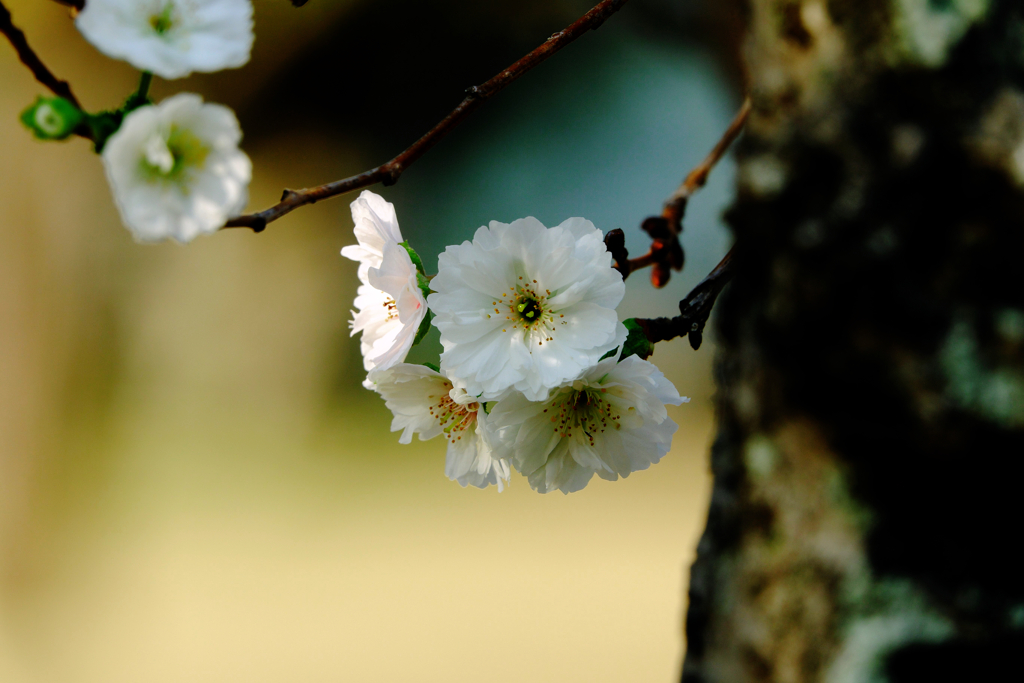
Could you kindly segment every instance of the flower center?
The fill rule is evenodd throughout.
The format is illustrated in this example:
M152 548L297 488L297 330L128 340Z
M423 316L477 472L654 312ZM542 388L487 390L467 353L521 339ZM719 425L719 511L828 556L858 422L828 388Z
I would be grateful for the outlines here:
M480 403L472 402L467 405L461 405L451 398L450 393L444 393L439 402L429 408L429 414L438 421L448 442L453 442L461 440L463 433L475 425ZM445 392L450 392L452 386L450 382L444 382ZM430 396L431 400L438 396Z
M202 167L210 150L199 138L189 131L172 126L170 134L165 138L161 133L155 133L146 140L143 147L143 168L150 177L178 180L182 177L187 169L197 169Z
M382 304L386 310L386 323L399 318L397 305L394 299L389 296Z
M164 6L160 13L152 15L149 19L149 24L156 34L161 36L167 33L174 25L172 15L174 10L173 3L169 3Z
M593 446L596 437L610 427L616 429L621 428L619 411L604 396L607 390L587 387L569 389L553 401L549 408L544 409L545 414L550 412L555 434L563 438L572 438Z
M507 323L501 329L504 334L521 328L525 333L525 340L529 344L535 343L539 346L554 340L554 335L557 327L566 325L565 314L558 314L546 305L548 300L552 295L551 291L540 287L537 280L528 280L523 276L519 276L517 281L492 302L494 314L499 316L504 314L497 306L507 306L508 314L504 316ZM487 318L491 318L491 314L487 313Z
M524 296L518 300L514 307L515 312L517 313L520 320L529 325L541 319L543 313L543 309L539 301L529 296Z

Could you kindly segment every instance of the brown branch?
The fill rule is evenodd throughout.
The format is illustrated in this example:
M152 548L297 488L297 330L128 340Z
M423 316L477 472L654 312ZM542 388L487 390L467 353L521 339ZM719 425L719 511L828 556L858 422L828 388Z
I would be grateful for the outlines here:
M469 88L466 96L453 111L411 146L393 159L377 167L354 176L316 187L299 190L285 190L279 203L259 213L241 216L229 221L225 227L248 227L259 233L269 223L302 206L382 182L387 186L397 182L402 173L489 98L496 94L527 72L588 31L597 29L605 20L625 4L627 0L603 0L569 27L553 35L543 44L483 84Z
M55 94L68 100L77 107L82 108L72 92L68 83L57 78L43 63L29 45L23 32L13 24L11 14L0 0L0 30L8 39L16 51L21 62L27 66L38 82L45 86Z
M719 294L733 276L732 249L720 262L679 304L680 315L672 318L636 319L647 337L652 344L682 336L688 336L691 347L696 350L700 347L704 328Z
M668 220L677 234L682 231L682 220L688 200L693 194L704 186L711 171L742 131L751 110L751 100L747 96L742 104L740 109L719 141L705 160L690 172L677 190L671 195L664 208L662 217Z
M721 138L707 157L687 175L680 187L666 201L662 214L645 219L641 227L652 237L652 246L646 255L626 261L628 255L623 247L620 256L613 252L617 268L625 278L634 270L653 265L652 282L656 288L664 287L668 283L672 270L681 271L685 262L685 254L679 241L683 228L682 221L689 198L704 186L711 171L742 131L750 112L751 102L748 97Z

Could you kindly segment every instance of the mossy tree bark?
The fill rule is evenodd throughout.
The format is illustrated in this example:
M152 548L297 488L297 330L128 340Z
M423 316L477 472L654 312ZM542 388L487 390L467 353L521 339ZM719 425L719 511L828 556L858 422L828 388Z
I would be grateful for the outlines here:
M1024 680L1024 568L1019 557L1024 459L1024 4L1018 0L749 0L744 51L754 108L740 148L739 192L728 218L735 231L735 279L719 301L719 434L711 456L715 482L708 522L692 572L683 682L990 680L985 671L1008 667L996 680Z

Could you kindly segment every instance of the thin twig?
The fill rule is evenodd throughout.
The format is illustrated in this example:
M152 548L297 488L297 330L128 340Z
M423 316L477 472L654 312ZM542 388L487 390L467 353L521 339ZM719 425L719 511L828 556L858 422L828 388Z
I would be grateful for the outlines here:
M618 270L626 277L635 270L653 265L652 283L659 288L667 284L672 270L681 271L685 261L685 255L679 241L683 228L682 221L689 198L704 186L711 171L742 131L750 112L751 102L749 96L744 101L734 119L708 156L688 174L682 184L667 200L661 215L648 217L641 226L652 238L651 248L645 255L627 261L628 255L624 248L619 255L612 251Z
M700 347L704 328L719 294L733 276L733 250L730 250L714 269L679 303L680 315L672 318L636 319L651 344L681 336L688 336L691 347L696 350Z
M705 160L690 172L680 186L670 197L666 203L662 216L668 220L677 233L682 231L681 221L689 198L698 190L704 186L711 171L742 131L751 110L751 98L746 97L734 119L719 141Z
M530 70L588 31L597 29L605 20L625 4L627 0L603 0L569 27L553 35L543 44L483 84L469 88L466 96L458 106L432 129L399 155L384 164L354 176L316 187L299 190L285 190L279 203L259 213L241 216L229 221L225 227L248 227L259 233L269 223L302 206L382 182L386 185L395 184L404 171L488 99Z
M72 92L68 83L57 78L43 63L29 45L23 32L13 24L11 14L0 0L0 30L8 39L16 51L21 62L27 66L38 82L45 86L55 94L68 100L77 107L81 108L79 102Z

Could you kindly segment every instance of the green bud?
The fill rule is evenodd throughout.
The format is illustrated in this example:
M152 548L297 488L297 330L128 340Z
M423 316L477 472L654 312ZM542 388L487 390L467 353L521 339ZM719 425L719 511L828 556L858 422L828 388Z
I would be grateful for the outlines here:
M70 136L83 120L84 113L68 100L60 97L53 97L49 98L39 97L35 103L23 111L20 118L23 124L32 131L35 137L42 140L62 140Z

